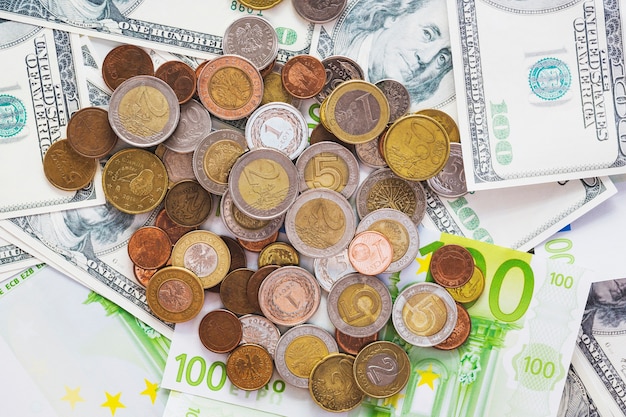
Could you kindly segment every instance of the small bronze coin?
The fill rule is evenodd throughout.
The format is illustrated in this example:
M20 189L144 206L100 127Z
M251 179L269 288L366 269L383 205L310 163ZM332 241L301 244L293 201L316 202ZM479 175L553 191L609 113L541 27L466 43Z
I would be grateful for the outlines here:
M471 331L471 319L468 311L458 302L456 303L457 311L457 322L450 336L440 343L433 346L434 347L443 350L451 350L460 347L468 338Z
M374 398L387 398L400 392L406 385L411 374L411 362L406 352L397 344L387 341L378 341L367 346L361 350L355 359L354 366L354 376L357 384L364 393ZM380 371L384 368L383 372Z
M67 139L61 139L53 143L47 150L43 159L43 168L45 176L52 185L62 190L69 191L73 191L81 189L87 186L94 178L98 168L97 159L85 157L76 152Z
M172 220L168 215L165 209L161 209L157 216L155 220L155 226L156 226L164 230L170 239L171 243L174 244L186 233L197 229L197 227L182 226Z
M164 205L167 213L171 220L182 226L189 227L196 227L203 223L208 217L212 209L212 195L196 181L190 180L184 180L177 183L167 192Z
M223 235L219 235L227 246L231 256L231 262L230 267L228 272L234 271L235 269L244 268L247 266L247 261L245 251L241 244L236 240L231 237Z
M326 80L326 71L321 61L315 57L310 55L296 55L289 59L282 68L281 75L284 87L293 97L304 99L313 97L322 91Z
M272 358L268 351L260 345L252 344L243 344L238 347L229 355L226 365L226 372L228 377L232 384L241 389L246 390L256 390L261 388L267 384L271 379L273 372L273 363Z
M180 104L184 104L192 98L196 91L196 74L195 70L185 63L181 61L172 60L165 62L158 67L155 72L155 76L166 82L174 91Z
M368 336L360 337L354 337L346 334L335 328L335 338L340 349L344 352L353 355L357 355L359 351L369 344L378 340L378 332L375 333Z
M176 266L184 267L188 269L198 276L204 288L210 288L219 284L227 274L230 267L230 253L227 246L221 238L216 234L207 230L195 230L184 235L174 246L172 250L172 264Z
M111 152L119 139L111 127L108 117L108 112L104 109L97 107L86 107L79 110L72 115L67 126L67 138L71 146L80 154L89 158L100 158L105 156Z
M233 312L223 309L217 309L207 313L201 320L198 331L200 340L205 347L209 350L216 353L226 353L231 351L237 347L241 340L243 333L241 322Z
M246 292L247 297L249 302L254 308L256 312L261 312L261 307L258 300L259 290L261 285L263 281L270 273L279 268L279 265L265 265L253 273L248 282Z
M236 314L241 315L250 314L256 311L255 306L250 303L247 296L247 287L250 277L256 272L247 268L240 268L228 273L224 278L220 284L220 298L224 306L229 310Z
M389 266L393 258L393 247L387 238L381 233L371 230L358 233L352 240L348 248L348 257L350 262L356 271L366 275L376 275L385 271Z
M133 267L133 273L136 279L142 286L147 287L149 281L152 277L159 269L145 269L135 265Z
M185 268L172 266L168 266L158 270L150 280L146 289L146 297L148 305L156 317L167 322L176 323L184 322L192 319L200 312L204 302L204 290L200 281L196 275Z
M156 269L164 266L170 257L172 248L172 244L166 232L161 228L154 226L145 226L136 230L131 236L128 242L127 250L130 258L133 263L138 266L145 269Z
M466 248L459 245L448 244L441 247L433 252L430 263L430 271L434 280L443 287L452 288L460 287L468 282L474 273L475 262L471 254Z
M311 372L309 380L309 391L315 403L326 411L337 412L349 411L357 407L366 396L358 386L355 380L353 372L353 367L355 359L353 356L341 353L327 355L324 359L317 363Z
M154 75L154 65L148 53L136 46L128 44L124 44L112 49L105 57L102 66L102 74L104 82L111 90L115 90L118 86L128 79L137 75Z

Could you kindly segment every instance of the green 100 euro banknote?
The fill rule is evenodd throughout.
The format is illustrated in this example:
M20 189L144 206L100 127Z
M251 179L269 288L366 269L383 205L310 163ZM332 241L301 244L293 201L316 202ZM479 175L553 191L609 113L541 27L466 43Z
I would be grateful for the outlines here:
M465 306L471 315L472 327L470 337L461 347L451 350L417 347L402 341L391 323L381 330L380 338L396 342L406 350L411 360L411 372L407 386L393 397L382 399L366 398L358 408L344 414L353 417L411 416L470 417L535 417L556 416L590 285L594 278L591 271L510 249L466 238L420 228L420 252L415 261L402 272L382 277L394 298L411 283L430 280L429 266L431 254L442 245L455 244L467 247L485 278L484 289L478 300ZM198 337L198 325L204 314L213 309L222 307L218 297L208 296L202 313L196 319L176 326L163 379L164 387L194 395L236 404L260 411L287 416L319 416L328 414L314 404L306 389L296 388L280 380L277 371L265 388L255 392L244 392L231 385L225 374L226 355L212 353L203 347ZM312 319L332 332L323 308Z

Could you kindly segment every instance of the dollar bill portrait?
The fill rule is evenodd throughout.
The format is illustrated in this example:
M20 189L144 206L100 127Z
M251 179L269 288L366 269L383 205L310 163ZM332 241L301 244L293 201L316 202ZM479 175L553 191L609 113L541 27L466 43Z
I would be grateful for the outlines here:
M333 30L333 40L334 54L348 56L359 63L366 74L367 80L374 83L382 79L390 78L403 83L410 92L413 107L431 107L442 103L454 96L454 88L452 70L452 56L446 5L445 0L352 0Z
M626 331L626 277L621 279L602 281L593 283L590 292L582 322L583 329L589 334L597 332L622 332Z

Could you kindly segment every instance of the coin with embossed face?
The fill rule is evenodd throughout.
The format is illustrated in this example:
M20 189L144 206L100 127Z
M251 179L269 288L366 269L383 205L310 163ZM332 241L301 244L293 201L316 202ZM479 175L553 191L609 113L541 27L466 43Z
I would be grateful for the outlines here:
M273 373L273 364L272 357L266 349L259 345L249 343L240 345L228 357L226 363L226 372L228 377L232 384L241 389L246 390L256 390L260 389L270 381Z
M71 146L81 155L90 158L100 158L109 154L115 146L118 140L117 136L111 127L108 118L108 112L104 109L97 107L86 107L79 110L72 115L67 126L67 138Z
M44 174L50 183L59 189L69 191L78 190L87 186L94 178L98 168L97 159L83 156L76 152L67 139L61 139L53 143L47 150L44 156L43 163Z
M241 56L249 60L259 70L265 68L275 60L278 52L278 37L276 31L270 23L262 17L256 16L247 16L236 19L226 28L222 41L223 53Z
M226 191L228 187L228 177L233 165L237 159L247 151L247 144L244 135L237 131L229 129L221 129L212 132L200 141L193 153L193 170L198 181L202 186L210 192L219 195L223 195Z
M442 170L436 175L427 180L428 186L437 194L445 198L455 198L464 195L468 192L465 177L461 145L460 143L450 143L450 154L448 160Z
M308 144L308 125L301 112L291 105L284 103L268 103L255 110L249 118L246 124L245 135L248 146L251 150L262 148L269 148L278 150L286 154L290 159L294 160L301 154Z
M195 100L190 100L180 106L180 113L179 122L176 128L170 137L163 142L164 146L173 151L183 153L194 152L201 140L211 133L212 124L212 120L207 110L202 104Z
M155 273L149 281L146 290L146 297L148 305L155 315L166 322L177 323L188 321L194 317L201 311L204 301L204 290L200 281L194 273L184 268L169 266L161 269Z
M365 347L357 354L354 364L354 376L357 384L362 391L371 397L376 398L387 398L400 392L406 385L411 374L411 365L410 360L406 352L398 345L392 342L386 341L379 341L370 344Z
M314 401L324 410L334 412L342 412L351 410L358 406L364 398L365 394L358 386L354 378L353 368L355 360L353 356L341 353L329 355L315 365L310 376L309 387L309 391Z
M177 183L170 189L165 198L164 206L168 215L173 221L182 226L189 227L193 227L198 226L204 222L212 211L212 195L207 191L196 181L189 180L185 180Z
M220 237L211 231L205 230L196 230L188 233L181 237L172 249L172 265L177 266L184 267L195 273L201 281L204 288L209 288L217 285L221 282L228 272L230 265L230 254L228 247Z

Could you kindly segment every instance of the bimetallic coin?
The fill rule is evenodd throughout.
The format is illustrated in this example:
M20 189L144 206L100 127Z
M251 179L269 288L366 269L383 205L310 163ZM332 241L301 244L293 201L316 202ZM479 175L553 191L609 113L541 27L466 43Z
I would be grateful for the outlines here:
M173 266L168 266L158 270L151 278L146 288L146 295L147 303L153 313L162 320L172 323L178 323L187 321L192 319L201 311L204 301L204 290L200 281L194 273L184 268Z
M360 273L353 273L343 277L333 285L328 295L327 304L328 316L333 325L344 334L355 337L366 337L376 333L386 324L391 315L392 305L391 296L388 289L378 278Z
M76 152L85 157L92 158L100 158L109 154L115 146L118 140L117 136L111 127L108 118L108 112L102 108L94 107L86 107L79 110L72 115L67 126L67 139Z
M166 140L174 131L178 125L180 114L180 107L176 95L170 86L160 79L152 76L143 75L131 78L121 84L113 93L110 98L108 116L110 125L119 138L131 145L144 148L154 146Z
M476 266L474 266L474 271L469 281L460 287L452 288L446 288L446 289L458 303L470 303L478 299L483 292L485 283L484 275L480 269Z
M395 329L399 336L407 342L415 346L428 347L436 345L445 340L453 331L457 321L457 314L456 303L449 293L438 284L426 282L420 282L407 287L397 296L392 309L392 321Z
M168 215L174 222L182 226L189 227L199 226L207 219L212 209L212 195L202 187L198 182L190 180L185 180L175 184L169 191L166 196L164 205Z
M290 244L283 242L275 242L265 246L260 252L257 260L259 269L267 265L292 266L297 266L299 263L299 257L298 253Z
M357 79L362 80L364 79L364 72L358 63L348 57L342 56L331 56L322 60L322 63L326 71L326 82L321 92L314 97L320 103L340 84L345 81ZM298 7L295 5L303 2L294 2L294 6ZM341 0L339 3L343 3L345 6L345 1Z
M464 195L468 193L466 182L462 154L461 143L450 143L450 154L448 160L442 170L437 174L427 180L427 183L434 192L445 198L456 198Z
M233 164L228 183L229 189L233 202L241 212L253 218L268 220L278 217L286 212L295 200L298 194L298 174L295 166L288 156L276 149L259 148L243 155Z
M170 240L172 245L176 243L182 236L188 232L196 229L196 227L187 227L179 225L169 218L165 209L161 209L157 216L155 220L155 225L165 231L168 236Z
M423 109L415 113L424 115L433 118L443 126L447 133L451 142L460 143L460 135L458 127L456 123L452 117L446 113L440 110L434 109Z
M43 170L46 177L51 184L57 188L68 191L73 191L81 189L87 186L94 178L98 169L98 163L97 159L83 156L78 153L71 145L67 139L61 139L53 143L47 149L43 159Z
M471 330L471 319L469 314L465 308L459 303L456 304L457 310L457 315L458 315L456 324L450 336L440 343L433 346L438 349L445 350L451 350L460 347L469 337Z
M314 260L314 273L322 289L329 292L333 284L345 275L356 272L356 271L352 266L348 258L348 253L347 248L332 257L316 258Z
M179 122L176 128L170 137L163 142L164 146L173 151L183 153L194 152L200 143L207 135L211 133L212 124L212 120L207 110L202 104L195 100L190 100L180 106L180 111Z
M311 189L326 188L341 193L344 197L349 198L358 187L359 176L354 174L359 171L358 162L352 153L342 145L332 142L321 142L311 145L297 158L295 165L299 173L301 172L299 186L301 192Z
M332 335L322 328L318 326L310 324L302 324L287 330L279 339L274 357L275 361L276 369L281 376L287 383L300 388L308 388L310 374L314 366L328 355L334 353L338 353L338 346Z
M170 257L172 248L172 244L166 232L158 227L154 226L143 226L136 230L131 236L128 242L127 248L128 254L133 264L145 269L156 269L165 265Z
M380 153L379 149L380 137L373 139L373 140L361 143L355 145L355 151L358 158L360 162L369 167L377 169L383 168L387 168L387 163Z
M245 136L249 149L269 148L278 150L284 153L292 160L296 159L303 151L308 144L308 125L301 112L291 105L284 103L268 103L255 110L249 118L246 124L245 132Z
M103 170L103 187L106 199L117 209L128 214L136 214L148 212L156 208L163 200L166 194L169 182L166 169L161 160L154 154L145 150L134 148L120 150L110 157Z
M225 55L229 54L241 56L247 59L259 70L265 68L275 60L278 52L278 39L276 31L270 23L263 18L256 16L245 16L233 21L225 30L222 42L223 52Z
M234 205L230 196L230 193L227 189L220 201L220 215L226 228L237 238L243 240L250 242L262 242L276 235L283 224L285 216L283 215L277 217L270 220L261 220L253 218L243 213ZM274 237L272 243L277 239Z
M443 169L448 159L450 151L450 143L449 138L443 126L433 119L424 115L412 114L400 118L389 127L384 142L384 156L391 170L402 178L413 181L423 181L434 176Z
M353 267L359 272L366 275L376 275L384 272L391 264L393 257L393 248L386 236L381 233L374 231L365 231L355 235L348 247L348 257Z
M410 360L406 352L397 344L387 341L379 341L370 344L363 348L358 354L355 359L354 366L354 376L357 384L364 393L374 398L388 398L400 392L406 385L411 374L411 365Z
M242 338L243 332L242 325L238 318L233 312L223 309L217 309L207 313L202 319L198 329L200 341L209 350L216 353L226 353L235 349L239 344Z
M323 102L320 108L320 119L326 128L344 142L355 144L369 141L377 137L386 127L389 121L389 105L386 98L380 89L373 84L362 80L349 80L338 85ZM324 113L322 118L322 107Z
M133 77L140 75L154 75L154 65L148 53L136 46L127 44L113 48L105 57L102 64L102 74L105 84L113 91L117 89L123 82Z
M273 363L272 358L268 351L261 346L254 344L242 344L233 351L229 356L226 362L226 372L228 377L232 384L241 389L246 390L256 390L260 389L270 381L273 373Z
M389 123L392 123L409 111L411 103L410 95L404 84L392 79L384 79L374 83L383 93L387 99L390 109Z
M247 288L250 277L253 275L254 271L247 268L241 268L236 270L229 272L220 283L220 298L224 306L229 310L238 315L250 314L255 312L255 306L249 302L247 295Z
M242 326L243 332L241 343L251 343L259 345L265 348L268 352L274 358L277 345L281 335L279 329L269 320L265 317L253 314L247 314L239 318Z
M384 273L390 273L400 271L409 265L417 256L419 249L419 237L417 227L408 215L398 210L387 208L382 208L371 212L364 217L360 222L356 230L356 235L367 230L371 230L379 232L386 236L393 248L393 254L391 263Z
M341 351L353 355L357 355L359 351L369 344L378 340L378 333L375 333L369 336L361 337L354 337L341 332L337 329L335 329L335 339Z
M357 407L365 397L365 393L359 388L354 378L353 368L354 364L354 357L346 354L340 353L329 355L321 361L316 364L311 373L309 384L309 391L314 401L324 410L334 412L342 412L351 410Z
M357 212L360 218L365 217L368 213L381 208L390 208L398 210L408 215L416 225L420 224L426 212L426 196L423 187L419 182L406 180L396 175L388 168L383 168L370 173L357 189L356 196L356 204Z
M321 2L317 0L300 0L292 2L296 11L301 17L310 22L319 24L329 22L340 16L347 4L347 0L342 0L331 2Z
M314 258L328 257L336 254L347 248L354 235L356 224L356 217L348 200L337 192L323 188L304 191L295 201L286 213L285 222L285 230L287 237L296 250L304 255Z
M283 266L270 273L261 284L259 291L259 304L264 315L277 325L292 326L303 323L311 317L318 309L321 297L321 292L316 280L310 273L301 267L293 266Z
M469 251L462 246L449 244L441 247L434 251L431 257L430 264L430 272L434 280L443 287L454 288L462 286L468 282L472 277L475 271L475 264L474 259Z
M241 56L229 55L222 55L211 60L203 68L198 79L197 89L200 100L210 113L224 120L237 120L249 116L257 107L260 103L263 95L263 80L257 68L249 61Z
M281 73L283 84L286 90L292 95L297 98L304 99L313 97L322 91L325 83L326 76L325 69L321 61L317 58L311 55L297 55L290 58L283 66Z
M212 132L205 137L197 146L193 153L193 170L198 181L207 191L217 195L223 195L226 191L228 187L228 177L232 167L238 158L244 154L247 150L247 144L244 135L234 130L228 129L221 129Z
M209 288L217 285L221 282L228 272L230 265L230 253L227 246L219 236L212 232L205 230L196 230L183 235L172 249L172 265L186 268L195 273L201 281L204 288Z
M196 90L196 83L197 83L195 70L182 61L172 60L170 61L166 61L157 68L154 75L167 83L175 93L178 99L179 104L183 104L191 100Z

